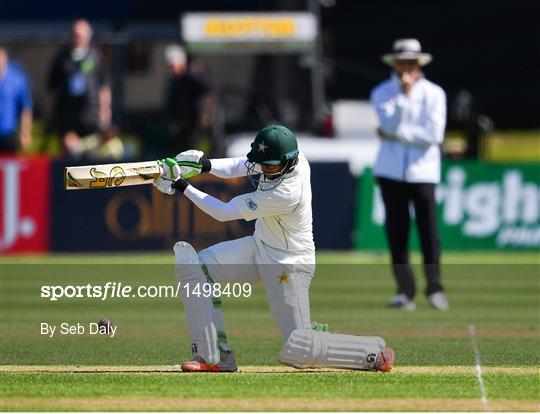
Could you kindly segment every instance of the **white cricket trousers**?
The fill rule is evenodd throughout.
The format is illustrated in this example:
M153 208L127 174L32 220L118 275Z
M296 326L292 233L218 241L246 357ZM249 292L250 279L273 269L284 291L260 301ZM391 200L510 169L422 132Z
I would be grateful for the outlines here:
M235 240L222 242L200 251L198 255L201 263L205 265L212 280L222 284L227 282L254 283L262 280L272 314L277 323L285 342L289 337L295 329L311 329L309 298L309 290L315 267L315 258L311 259L311 264L281 264L276 260L272 258L261 242L257 242L254 236L248 236Z

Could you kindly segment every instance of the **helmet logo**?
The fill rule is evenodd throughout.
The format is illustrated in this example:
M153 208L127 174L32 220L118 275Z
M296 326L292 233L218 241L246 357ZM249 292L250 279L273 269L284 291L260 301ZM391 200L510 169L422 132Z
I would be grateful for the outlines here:
M265 153L265 150L269 147L266 145L265 144L263 140L262 142L258 144L258 151L261 152Z

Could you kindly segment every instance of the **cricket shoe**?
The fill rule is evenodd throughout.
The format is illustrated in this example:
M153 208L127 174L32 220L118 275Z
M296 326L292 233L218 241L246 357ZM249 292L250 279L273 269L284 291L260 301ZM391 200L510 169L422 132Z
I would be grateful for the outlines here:
M428 301L431 307L443 311L448 311L450 307L449 304L448 300L445 294L444 293L439 291L428 296Z
M193 360L184 361L181 366L182 371L187 372L221 372L219 364L215 365L209 364L204 361L204 359L197 355Z
M238 370L234 357L232 349L228 345L225 347L220 344L220 362L217 364L209 364L204 361L204 359L197 355L193 360L184 361L181 366L182 371L189 372L234 372Z
M388 304L387 306L393 308L398 308L404 310L410 311L414 311L416 309L416 305L413 300L410 299L407 295L403 294L399 294L395 296L394 296Z
M392 368L394 360L394 353L393 349L389 347L384 347L378 354L374 366L375 370L383 372L389 372Z
M219 365L223 373L224 372L234 372L238 370L235 360L232 348L226 343L221 342L219 343L220 355L220 361Z

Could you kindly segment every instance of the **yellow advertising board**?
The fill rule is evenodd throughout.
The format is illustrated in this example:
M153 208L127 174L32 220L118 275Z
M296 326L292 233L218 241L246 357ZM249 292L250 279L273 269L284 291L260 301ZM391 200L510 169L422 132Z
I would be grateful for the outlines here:
M202 49L216 52L225 50L229 53L232 49L248 51L264 51L278 49L294 51L310 50L317 33L316 21L313 15L309 13L290 13L189 13L182 16L181 23L183 38L189 48L193 50ZM242 45L243 49L238 49L238 45Z

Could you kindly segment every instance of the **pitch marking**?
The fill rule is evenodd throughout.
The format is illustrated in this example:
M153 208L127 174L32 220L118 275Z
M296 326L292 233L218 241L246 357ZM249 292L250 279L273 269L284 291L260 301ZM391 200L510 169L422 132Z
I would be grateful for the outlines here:
M156 365L152 366L124 365L115 366L99 365L0 365L0 373L94 373L98 374L105 373L164 374L183 374L178 365ZM397 366L387 375L409 375L413 374L428 375L438 374L445 375L470 375L474 373L475 367L469 366ZM277 366L240 366L237 374L277 374L296 373L351 372L346 370L330 369L313 369L299 370L289 367ZM529 367L489 366L482 366L482 372L497 375L508 375L517 376L538 374L538 366ZM359 374L374 375L378 374L368 372L354 371Z
M469 332L470 336L475 359L475 364L476 374L480 390L481 396L481 401L485 411L489 411L487 394L485 388L483 380L482 373L481 363L479 350L477 345L476 336L476 330L475 325L471 324L469 327Z

